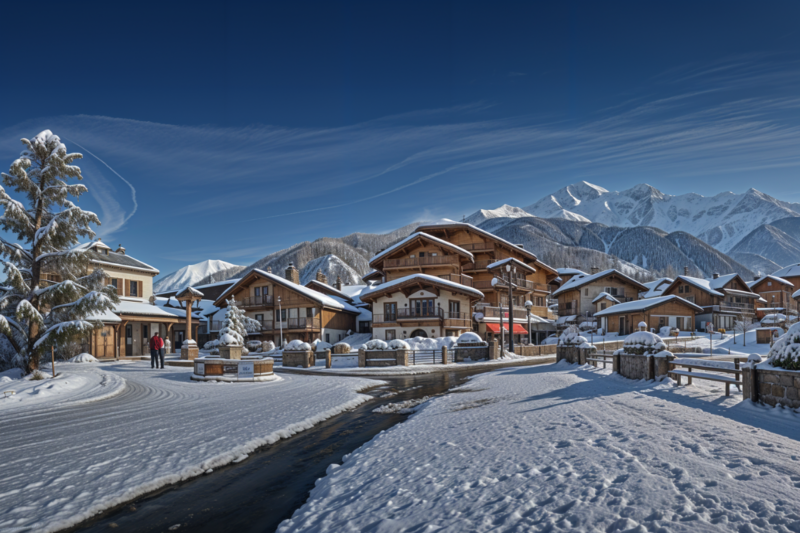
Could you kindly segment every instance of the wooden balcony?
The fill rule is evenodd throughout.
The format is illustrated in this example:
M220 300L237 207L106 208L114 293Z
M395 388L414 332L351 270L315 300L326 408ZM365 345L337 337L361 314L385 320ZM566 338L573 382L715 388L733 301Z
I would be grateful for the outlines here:
M247 308L271 307L274 305L273 301L274 295L262 295L260 296L250 297L246 297L242 299L241 304L242 307Z
M397 314L397 320L400 321L407 320L434 319L438 320L443 318L444 311L440 308L426 309L418 309L411 308L409 309L398 309Z
M522 278L512 280L519 287L514 289L516 291L526 292L537 291L541 291L549 293L549 289L547 285L530 281ZM498 286L492 286L491 280L478 280L473 283L475 288L483 291L494 290L503 290L507 291L507 285L501 282L496 285Z
M321 322L319 317L305 317L301 318L288 318L288 322L284 322L287 324L287 329L291 330L295 329L312 330L321 328Z
M497 259L491 259L487 260L483 259L472 262L467 263L463 265L463 271L476 271L485 270L491 264L497 261Z
M508 319L508 307L485 307L478 311L479 312L483 313L485 318L500 318L501 313L504 319ZM515 319L523 320L527 320L527 309L523 307L514 306L512 310Z
M461 284L469 287L473 287L473 278L469 276L461 274L449 274L439 276L439 278L449 281Z
M435 310L429 311L418 311L411 309L404 309L400 310L395 314L386 315L382 314L377 314L373 315L373 328L382 324L395 324L410 320L417 321L435 321L449 328L467 328L471 326L471 317L470 313L464 312L451 313L443 311L440 307Z
M754 314L755 310L754 305L750 304L731 302L722 302L718 305L712 306L714 311L725 312L729 312L743 314Z
M495 247L493 243L477 243L459 244L455 244L465 250L474 253L487 253L495 251Z
M383 260L383 269L411 268L415 268L427 266L450 265L460 265L460 257L453 255L445 255L441 256L429 256L412 258L390 259Z

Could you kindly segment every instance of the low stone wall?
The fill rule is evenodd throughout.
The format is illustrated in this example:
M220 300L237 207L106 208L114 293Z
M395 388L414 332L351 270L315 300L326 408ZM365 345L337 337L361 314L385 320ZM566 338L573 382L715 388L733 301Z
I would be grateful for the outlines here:
M490 357L490 348L488 345L478 346L460 346L456 345L454 348L454 362L463 362L466 360L475 361L489 359Z
M572 364L576 363L580 365L586 364L587 357L590 357L593 351L589 349L582 349L575 346L557 346L556 351L556 362L564 360Z
M754 401L759 401L772 406L780 405L792 408L800 408L800 371L792 371L779 369L762 364L750 369L748 364L742 368L743 398L749 398Z
M298 367L309 368L315 366L315 356L314 352L310 350L306 351L290 351L284 350L283 354L282 363L283 367Z
M515 353L518 355L534 357L533 356L555 355L557 352L557 345L553 344L548 345L515 345Z
M618 373L624 377L631 379L637 380L648 379L646 380L654 379L655 373L654 365L655 361L653 357L649 357L645 355L626 354L614 355L619 358L619 366Z
M397 366L408 366L408 350L359 350L359 366L374 367ZM362 351L363 353L363 365L362 362Z

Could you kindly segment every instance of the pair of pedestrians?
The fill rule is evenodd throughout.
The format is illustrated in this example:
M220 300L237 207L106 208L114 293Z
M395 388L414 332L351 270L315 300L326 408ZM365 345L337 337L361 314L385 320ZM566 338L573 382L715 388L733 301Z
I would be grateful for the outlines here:
M169 350L170 343L169 339L162 339L157 331L150 340L151 364L151 368L159 368L159 359L160 361L160 368L164 370L164 365L165 351Z

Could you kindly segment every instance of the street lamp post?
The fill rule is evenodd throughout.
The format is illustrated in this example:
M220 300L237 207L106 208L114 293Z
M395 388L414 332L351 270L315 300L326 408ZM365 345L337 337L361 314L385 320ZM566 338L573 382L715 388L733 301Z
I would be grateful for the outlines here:
M278 296L277 298L279 306L279 313L278 320L279 318L280 340L280 345L282 349L284 344L284 343L282 331L282 315L281 300L281 296Z
M529 345L533 344L532 343L531 319L531 310L533 303L529 300L525 301L525 306L527 310L528 331L529 335Z
M509 262L506 266L506 271L508 280L508 298L509 320L509 351L514 354L514 337L513 328L514 324L513 317L513 289L514 285L511 276L512 268ZM512 271L516 272L516 266Z

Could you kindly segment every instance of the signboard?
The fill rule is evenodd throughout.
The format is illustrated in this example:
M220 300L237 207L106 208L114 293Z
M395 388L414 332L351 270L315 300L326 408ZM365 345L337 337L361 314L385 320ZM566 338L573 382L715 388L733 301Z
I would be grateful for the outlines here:
M195 374L199 376L201 376L205 375L204 364L205 363L196 363L195 366Z
M250 378L250 379L254 378L254 362L243 362L238 365L238 376L240 379L245 378Z
M238 374L238 365L223 365L223 374Z

